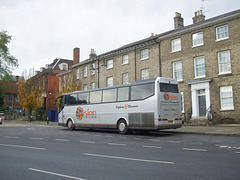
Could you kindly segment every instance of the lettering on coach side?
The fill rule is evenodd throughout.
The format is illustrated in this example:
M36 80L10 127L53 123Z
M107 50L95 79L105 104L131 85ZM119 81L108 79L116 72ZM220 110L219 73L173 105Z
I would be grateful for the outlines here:
M86 112L83 108L79 107L76 109L76 115L77 119L82 120L83 117L90 118L96 118L96 111L90 111L88 108Z

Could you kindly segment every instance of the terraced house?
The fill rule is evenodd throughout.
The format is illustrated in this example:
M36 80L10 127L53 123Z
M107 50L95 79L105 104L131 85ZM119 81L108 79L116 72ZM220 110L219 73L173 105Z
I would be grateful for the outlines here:
M152 33L150 37L123 46L117 49L98 55L96 55L92 49L88 59L76 64L67 72L58 74L61 83L59 89L63 90L65 84L70 80L81 84L81 90L110 86L128 83L139 80L153 78L158 76L165 77L171 77L177 79L180 85L182 96L182 109L185 122L201 124L210 119L215 123L240 123L240 67L239 63L240 51L240 10L238 10L206 20L201 10L196 12L193 18L193 24L184 27L184 21L180 13L176 13L174 19L175 29L156 35Z

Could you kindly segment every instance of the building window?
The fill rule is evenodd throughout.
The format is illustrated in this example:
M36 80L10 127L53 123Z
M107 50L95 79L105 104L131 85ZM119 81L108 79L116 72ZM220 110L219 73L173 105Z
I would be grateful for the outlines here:
M182 61L176 61L178 62L173 62L173 78L179 81L182 81L183 80L182 69Z
M141 57L140 56L141 60L142 60L150 58L149 57L149 50L147 49L142 50L140 51L140 55Z
M83 71L84 71L83 74L84 72L83 76L86 77L87 77L87 66L84 66Z
M124 64L128 64L129 63L128 56L129 55L123 55L122 58L122 62L123 66Z
M222 25L224 26L217 27L216 30L216 39L217 41L227 39L229 38L228 27L228 25Z
M113 59L109 60L107 62L107 69L113 68Z
M91 75L95 75L95 63L92 63L91 66L91 70L90 68L91 72Z
M13 102L13 98L12 94L8 94L8 102Z
M123 80L123 84L128 84L129 83L128 74L129 73L124 73L122 78Z
M149 79L149 69L144 69L142 70L141 71L141 80Z
M230 110L234 109L233 102L233 97L232 86L223 86L225 87L220 87L220 91L221 105L221 109L224 110Z
M231 73L231 63L230 56L230 52L228 49L227 51L223 51L218 53L218 60L219 74L222 74Z
M66 63L61 63L59 66L60 70L68 70L68 64Z
M195 57L194 60L194 64L195 78L204 77L205 77L205 63L204 56L199 56L201 57Z
M177 38L179 39L175 39L171 41L171 46L172 52L182 51L181 50L181 38Z
M95 83L93 83L95 82L91 83L91 89L94 89L95 87Z
M109 87L113 86L113 77L108 77L107 80L107 87Z
M80 75L80 68L78 68L76 74L76 79L79 79Z
M199 32L192 35L192 46L194 47L203 45L203 32Z
M87 84L84 84L83 86L83 90L87 90Z
M181 108L183 114L184 112L184 94L185 93L181 92Z

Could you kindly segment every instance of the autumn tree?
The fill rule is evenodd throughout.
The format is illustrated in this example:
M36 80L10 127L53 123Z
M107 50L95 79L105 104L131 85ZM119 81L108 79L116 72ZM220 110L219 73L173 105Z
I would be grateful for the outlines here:
M73 79L74 76L70 75L69 78L66 79L66 81L62 81L62 79L60 79L61 86L62 86L61 90L57 93L57 97L61 96L64 93L72 92L74 91L78 91L82 90L82 85L81 81L77 81L74 77ZM57 107L59 107L60 102L57 102ZM60 77L63 78L64 78L64 76Z
M23 81L20 80L19 83L19 94L18 96L19 102L24 108L24 110L28 110L30 112L30 116L32 116L32 111L35 110L39 109L43 104L43 100L41 91L35 90L31 82L31 80Z

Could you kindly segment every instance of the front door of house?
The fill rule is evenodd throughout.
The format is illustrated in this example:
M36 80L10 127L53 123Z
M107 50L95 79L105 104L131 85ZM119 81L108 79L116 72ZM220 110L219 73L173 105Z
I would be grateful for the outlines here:
M198 99L199 111L199 115L200 117L205 116L206 116L206 98L205 89L201 89L203 90L198 90Z

